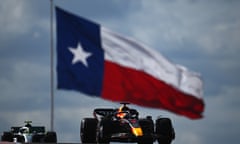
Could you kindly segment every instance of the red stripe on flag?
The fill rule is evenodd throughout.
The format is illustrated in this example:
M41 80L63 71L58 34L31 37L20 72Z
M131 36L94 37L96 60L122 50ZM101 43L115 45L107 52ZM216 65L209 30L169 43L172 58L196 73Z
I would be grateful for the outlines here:
M168 110L173 112L177 114L183 115L193 119L202 118L202 113L204 109L204 104L203 100L193 96L187 94L182 92L160 80L156 79L153 77L141 71L124 67L108 61L105 61L103 88L102 94L102 98L114 101L124 101L133 103L138 105L155 108L160 108Z

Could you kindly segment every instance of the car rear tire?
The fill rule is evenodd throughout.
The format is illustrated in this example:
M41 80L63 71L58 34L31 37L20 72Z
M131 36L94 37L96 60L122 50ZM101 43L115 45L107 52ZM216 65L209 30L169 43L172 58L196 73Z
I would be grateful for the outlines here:
M45 135L43 134L36 134L32 136L32 143L43 143L44 141L44 139Z
M23 135L17 135L16 138L17 138L17 142L24 143L26 143L26 141Z
M158 135L158 139L157 139L159 144L171 144L172 141L175 137L175 133L170 119L168 118L160 118L156 120L156 134Z
M82 143L96 143L96 132L98 120L94 118L86 118L81 121L80 135Z
M154 140L152 135L154 134L154 124L152 119L148 117L149 118L144 119L140 119L139 121L139 125L141 126L143 133L143 137L139 138L138 144L153 144Z
M47 132L47 133L44 140L45 143L57 143L57 136L56 132Z
M108 144L110 143L110 139L109 136L111 133L111 127L112 129L111 121L107 119L103 119L103 121L102 119L98 127L97 134L97 143L100 144Z

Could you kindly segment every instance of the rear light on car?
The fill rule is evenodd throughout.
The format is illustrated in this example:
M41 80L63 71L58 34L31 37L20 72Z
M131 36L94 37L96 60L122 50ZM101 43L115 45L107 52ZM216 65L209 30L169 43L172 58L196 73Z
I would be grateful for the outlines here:
M132 119L129 121L133 124L137 123L137 120L136 119Z

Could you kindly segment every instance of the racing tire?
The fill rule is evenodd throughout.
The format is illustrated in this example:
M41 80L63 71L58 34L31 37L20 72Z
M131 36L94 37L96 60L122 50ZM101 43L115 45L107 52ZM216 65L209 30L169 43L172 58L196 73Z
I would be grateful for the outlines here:
M80 134L81 139L82 143L96 143L96 132L98 120L94 118L86 118L81 121Z
M20 135L17 135L16 138L17 138L17 142L24 143L26 142L24 136Z
M160 118L156 120L156 133L158 137L157 140L159 144L171 144L172 140L175 138L175 134L174 129L172 125L171 120L168 118Z
M139 144L153 144L154 140L153 138L154 130L154 124L152 119L151 118L147 118L145 119L140 119L139 121L139 125L141 126L143 133L143 137L139 138L138 143Z
M44 141L44 136L46 135L42 134L36 134L32 136L32 143L43 143Z
M9 142L13 142L13 138L14 138L13 134L10 132L4 132L1 138L1 141Z
M111 133L111 127L112 129L111 125L111 121L107 119L103 119L99 124L97 132L97 143L100 144L108 144L110 143L110 139L109 136Z
M57 136L56 132L47 132L46 136L45 134L44 142L47 143L57 143Z

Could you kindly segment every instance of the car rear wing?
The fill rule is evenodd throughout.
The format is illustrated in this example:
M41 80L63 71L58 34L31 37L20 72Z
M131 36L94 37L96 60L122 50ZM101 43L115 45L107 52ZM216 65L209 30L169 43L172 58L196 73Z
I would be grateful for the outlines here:
M113 116L116 112L118 110L114 109L108 109L104 108L106 109L101 108L99 109L94 109L94 116L99 115L104 117L109 116Z
M45 127L43 126L32 126L34 127L29 127L29 132L32 133L45 133ZM14 133L18 133L20 129L21 128L23 127L11 127L11 131Z
M97 115L104 117L110 117L115 115L118 111L118 109L114 109L104 108L97 108L99 109L94 109L94 110L93 114L96 119L97 117ZM129 114L130 112L131 116L136 117L138 117L139 112L138 114L137 110L133 109L129 109Z

